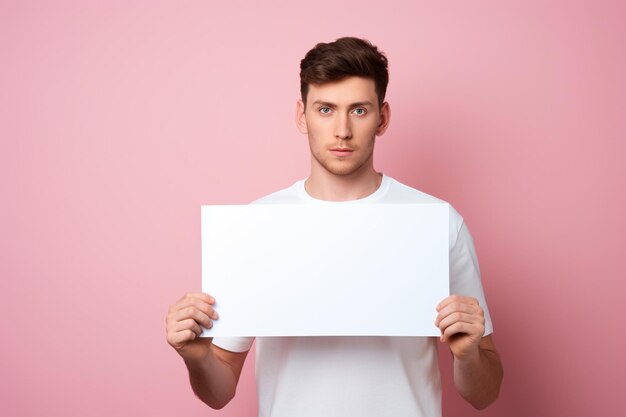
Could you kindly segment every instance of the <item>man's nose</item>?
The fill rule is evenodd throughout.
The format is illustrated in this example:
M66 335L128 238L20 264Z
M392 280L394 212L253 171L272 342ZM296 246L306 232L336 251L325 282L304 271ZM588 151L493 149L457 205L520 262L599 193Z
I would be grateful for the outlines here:
M348 115L343 114L338 116L336 120L335 129L335 137L339 139L346 140L352 137L350 122Z

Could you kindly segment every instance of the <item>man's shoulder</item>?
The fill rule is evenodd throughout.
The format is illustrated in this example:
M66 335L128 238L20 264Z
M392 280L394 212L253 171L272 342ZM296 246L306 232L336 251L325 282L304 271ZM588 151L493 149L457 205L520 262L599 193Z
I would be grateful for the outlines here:
M297 204L302 203L302 199L300 193L300 189L302 180L296 182L290 186L267 195L253 201L251 204Z
M464 221L462 216L460 214L451 204L444 200L431 195L402 183L390 177L390 184L388 192L385 199L385 203L433 204L439 203L448 204L450 211L450 228L454 235L454 240Z
M385 196L385 203L422 203L426 204L439 203L447 203L447 202L439 198L433 196L422 191L407 185L395 179L389 177L389 188Z

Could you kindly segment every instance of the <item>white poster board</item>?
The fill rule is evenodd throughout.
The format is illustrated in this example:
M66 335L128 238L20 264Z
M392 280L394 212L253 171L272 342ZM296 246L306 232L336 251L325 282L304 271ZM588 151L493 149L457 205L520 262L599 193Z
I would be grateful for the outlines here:
M434 324L437 304L449 294L449 204L289 205L202 206L202 290L216 298L215 308L220 316L212 328L204 331L203 336L358 336L439 336L440 332Z

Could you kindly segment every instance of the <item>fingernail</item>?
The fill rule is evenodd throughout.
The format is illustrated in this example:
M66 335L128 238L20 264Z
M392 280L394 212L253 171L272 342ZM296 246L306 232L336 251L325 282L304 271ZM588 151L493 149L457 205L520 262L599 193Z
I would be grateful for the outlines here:
M214 311L212 315L213 320L214 319L218 319L219 316L217 312Z

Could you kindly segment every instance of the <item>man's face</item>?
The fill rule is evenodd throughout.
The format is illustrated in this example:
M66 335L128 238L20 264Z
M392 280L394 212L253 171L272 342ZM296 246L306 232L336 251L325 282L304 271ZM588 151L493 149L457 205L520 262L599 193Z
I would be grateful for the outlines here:
M384 134L389 120L389 108L387 102L379 109L378 99L373 80L360 77L350 77L343 80L316 85L309 85L306 107L299 100L297 111L297 122L299 130L308 136L312 158L312 170L321 169L338 176L349 176L373 167L373 153L376 136Z

